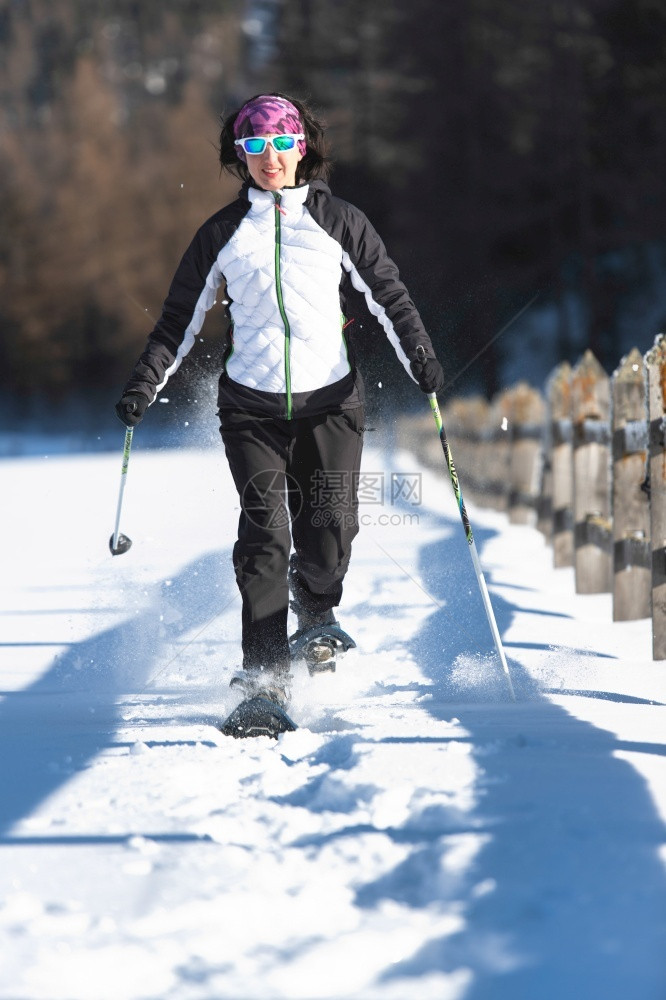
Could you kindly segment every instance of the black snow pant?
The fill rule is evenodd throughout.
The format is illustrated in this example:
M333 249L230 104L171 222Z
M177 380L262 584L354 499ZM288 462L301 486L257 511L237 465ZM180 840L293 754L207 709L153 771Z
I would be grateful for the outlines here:
M290 554L293 541L291 568L299 593L311 612L324 612L340 604L343 581L350 559L352 541L358 531L357 487L363 440L363 406L331 413L288 420L240 411L220 411L220 429L230 469L240 498L241 509L237 539L233 553L234 570L242 599L242 633L243 667L284 667L289 661L288 627Z

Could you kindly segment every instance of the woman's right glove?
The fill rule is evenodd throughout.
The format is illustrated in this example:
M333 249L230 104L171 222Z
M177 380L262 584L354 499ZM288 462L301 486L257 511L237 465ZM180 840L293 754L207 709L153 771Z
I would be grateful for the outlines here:
M149 404L149 401L146 396L140 393L127 392L115 406L115 410L118 417L126 427L135 427L142 419Z

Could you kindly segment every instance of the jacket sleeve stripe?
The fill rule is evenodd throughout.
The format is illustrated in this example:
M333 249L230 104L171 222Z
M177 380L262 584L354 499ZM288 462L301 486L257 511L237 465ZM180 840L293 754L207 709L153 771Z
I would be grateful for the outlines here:
M368 309L379 321L386 333L389 340L397 354L398 358L405 368L410 377L415 380L410 368L410 362L402 346L393 324L384 307L374 299L371 288L363 279L347 252L343 250L342 255L342 265L349 274L353 287L364 295Z
M210 219L200 228L184 254L175 273L159 318L123 392L137 392L146 396L151 404L191 349L203 325L206 313L215 303L216 292L224 280L220 265L220 252L236 226L238 214L242 217L244 206L238 201L235 215L225 208Z
M222 280L222 275L216 260L207 276L203 288L194 308L191 320L184 332L182 341L176 353L175 359L165 372L163 379L156 389L156 396L163 389L170 376L177 370L183 359L190 351L195 341L196 336L202 329L206 314L215 303L215 297Z

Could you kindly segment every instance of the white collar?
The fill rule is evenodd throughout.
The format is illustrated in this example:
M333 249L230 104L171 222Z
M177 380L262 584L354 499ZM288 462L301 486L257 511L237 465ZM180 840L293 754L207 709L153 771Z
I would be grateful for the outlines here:
M296 187L287 187L275 192L269 191L251 186L248 190L248 198L254 209L261 211L275 206L275 194L280 195L280 205L283 210L288 211L298 210L304 203L307 197L309 187L307 183Z

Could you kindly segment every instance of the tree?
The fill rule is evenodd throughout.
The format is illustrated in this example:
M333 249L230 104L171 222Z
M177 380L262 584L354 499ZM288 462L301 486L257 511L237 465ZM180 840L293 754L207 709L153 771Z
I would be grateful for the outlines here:
M141 20L130 20L130 5L109 10L55 0L54 4L15 9L5 21L0 43L8 56L0 83L5 100L0 126L0 159L6 183L0 201L0 286L3 290L2 378L10 392L23 396L46 390L61 394L119 383L141 347L164 298L172 272L198 225L234 195L239 183L219 179L215 147L218 129L215 110L225 83L217 59L228 51L235 21L190 9L192 25L197 27L190 62L182 25L163 5L143 4Z
M511 341L512 329L495 341L496 334L537 291L540 303L559 306L558 352L562 358L590 343L608 367L619 359L622 299L635 275L632 245L663 238L666 210L663 183L666 83L666 10L649 0L570 0L528 5L502 0L466 0L458 4L433 4L426 0L414 0L408 5L327 5L318 0L285 0L283 79L286 85L309 91L329 115L345 193L375 213L435 338L454 373L462 368L491 394L498 386L503 348ZM585 304L588 318L584 341L576 340L565 303L573 294Z

